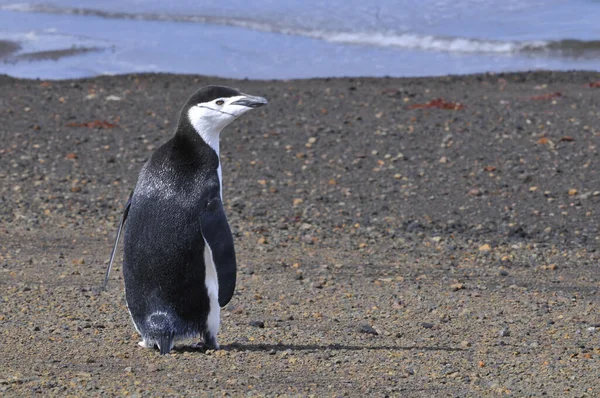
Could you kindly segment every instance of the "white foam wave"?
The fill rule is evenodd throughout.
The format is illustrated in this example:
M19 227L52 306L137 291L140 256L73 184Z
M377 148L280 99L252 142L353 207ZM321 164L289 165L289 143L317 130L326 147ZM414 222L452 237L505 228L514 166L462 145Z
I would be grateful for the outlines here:
M375 32L323 32L318 34L319 38L331 42L348 44L365 45L387 47L396 47L406 49L452 52L459 53L512 53L528 49L542 49L548 46L549 42L543 41L536 41L520 42L484 40L456 37L447 37L413 34L415 33L386 34Z
M356 32L326 31L280 26L275 23L236 18L231 18L203 15L185 15L115 12L81 8L62 8L50 5L45 5L21 3L0 6L0 9L18 12L35 12L91 16L114 19L124 19L177 22L211 24L237 27L256 31L295 36L302 36L334 43L381 47L390 47L404 49L456 53L478 53L509 54L524 51L536 51L546 49L553 43L546 41L509 41L474 39L473 38L436 36L413 33Z

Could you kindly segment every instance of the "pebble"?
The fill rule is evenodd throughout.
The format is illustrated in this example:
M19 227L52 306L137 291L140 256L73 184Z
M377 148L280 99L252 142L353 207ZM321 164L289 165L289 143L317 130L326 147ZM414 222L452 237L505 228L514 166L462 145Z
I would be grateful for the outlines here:
M464 284L460 283L457 283L450 285L450 287L452 291L456 291L460 290L465 289L465 288Z
M261 328L265 328L265 324L264 321L251 321L249 326Z
M405 378L411 376L415 374L415 371L411 368L405 368L403 369L402 370L400 376L401 377Z
M489 253L491 250L491 246L488 244L484 244L480 246L478 250L479 250L480 253Z
M374 335L378 335L378 332L371 326L367 324L364 324L359 326L358 331L361 333L369 334Z
M498 333L499 336L502 337L509 337L511 334L509 329L507 328L502 328Z

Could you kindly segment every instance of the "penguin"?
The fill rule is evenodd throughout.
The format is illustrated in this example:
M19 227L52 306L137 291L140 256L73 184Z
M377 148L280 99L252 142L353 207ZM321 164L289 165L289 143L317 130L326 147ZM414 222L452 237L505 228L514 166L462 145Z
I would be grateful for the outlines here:
M231 300L236 285L236 260L233 237L224 211L222 197L222 173L219 152L219 136L225 127L246 112L267 104L265 98L244 94L232 88L221 86L207 86L199 90L190 97L181 110L175 134L171 139L155 151L141 169L137 182L122 214L103 286L106 286L123 226L125 225L123 265L126 303L135 327L143 340L138 345L148 348L158 347L161 354L168 354L176 341L191 338L201 338L199 345L209 349L220 349L217 340L220 324L220 309Z

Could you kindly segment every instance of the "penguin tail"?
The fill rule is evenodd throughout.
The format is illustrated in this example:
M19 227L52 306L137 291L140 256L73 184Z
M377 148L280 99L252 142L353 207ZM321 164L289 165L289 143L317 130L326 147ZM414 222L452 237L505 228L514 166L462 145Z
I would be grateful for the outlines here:
M149 340L154 341L158 346L160 350L160 354L164 355L169 353L173 347L175 334L172 318L167 312L157 311L152 314L148 317L147 326Z
M159 341L157 343L159 347L161 355L165 355L169 353L171 350L173 346L174 337L172 333L168 334L165 334L159 337Z

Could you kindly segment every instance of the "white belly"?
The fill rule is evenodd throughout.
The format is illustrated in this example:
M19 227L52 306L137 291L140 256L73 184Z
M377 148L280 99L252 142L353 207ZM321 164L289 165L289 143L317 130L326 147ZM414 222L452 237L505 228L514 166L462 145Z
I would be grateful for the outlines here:
M205 239L204 261L205 265L205 284L209 299L210 307L207 319L207 328L211 333L212 335L216 337L220 326L220 307L218 301L218 282L216 268L213 259L211 250Z

